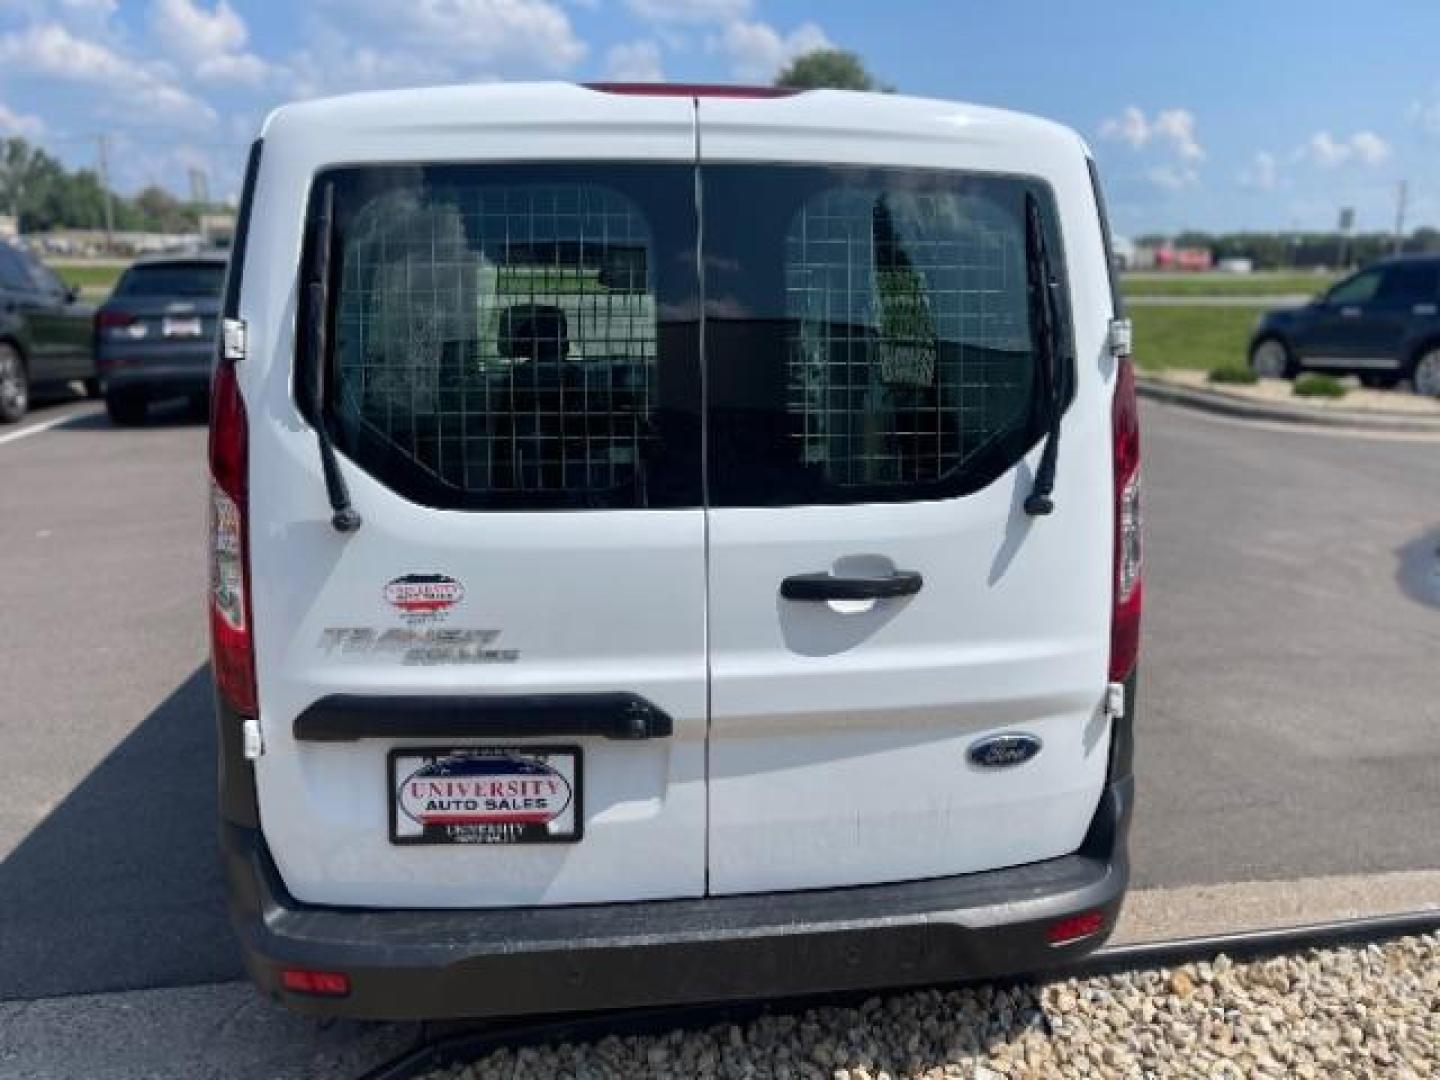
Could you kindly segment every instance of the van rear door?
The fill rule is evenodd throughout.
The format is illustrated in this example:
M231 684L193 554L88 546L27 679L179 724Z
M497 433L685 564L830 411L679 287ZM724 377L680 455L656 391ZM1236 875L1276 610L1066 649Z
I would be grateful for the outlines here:
M1112 545L1104 260L1082 147L1047 126L1009 138L998 120L936 103L936 117L839 96L830 110L819 93L767 102L704 100L700 103L705 248L711 702L709 870L717 894L848 885L967 873L1056 857L1079 847L1105 782L1109 726L1104 709ZM1025 228L1027 199L1041 209L1056 277L1063 351L1074 356L1053 515L1033 519L1023 511L1044 433Z
M263 753L255 763L261 827L285 884L300 901L342 905L474 908L692 896L704 893L706 703L704 517L701 502L693 108L687 100L604 96L579 88L512 88L469 102L466 89L430 92L328 122L299 108L280 112L267 130L242 308L252 353L239 367L250 420L253 596ZM306 416L304 389L318 373L302 362L294 371L294 276L272 283L259 268L297 255L295 223L333 210L324 416ZM313 423L327 424L362 525L348 536L332 529Z

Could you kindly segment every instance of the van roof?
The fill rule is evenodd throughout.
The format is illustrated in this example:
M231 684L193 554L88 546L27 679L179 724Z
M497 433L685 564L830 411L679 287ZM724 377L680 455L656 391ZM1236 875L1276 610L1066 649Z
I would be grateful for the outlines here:
M1077 133L1062 125L1027 114L990 107L908 95L820 89L793 92L759 87L682 84L583 84L564 82L506 82L356 93L280 106L267 117L260 134L267 137L278 128L296 134L321 128L331 133L374 136L383 132L431 128L450 131L472 124L478 129L495 125L576 123L577 116L594 116L597 103L608 98L629 122L645 123L646 103L665 96L699 96L726 101L725 124L758 129L888 135L892 138L983 142L996 149L1047 142L1071 151L1078 145L1090 154Z

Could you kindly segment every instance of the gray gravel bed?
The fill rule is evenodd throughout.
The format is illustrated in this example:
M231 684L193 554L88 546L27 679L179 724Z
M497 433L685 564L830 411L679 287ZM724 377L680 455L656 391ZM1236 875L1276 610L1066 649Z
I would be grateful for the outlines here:
M1051 1077L1349 1078L1358 1077L1428 1078L1440 1076L1440 935L1430 934L1364 946L1341 947L1242 963L1220 956L1212 962L1003 988L988 985L872 998L857 1008L829 1007L696 1031L676 1031L652 1037L610 1037L594 1043L502 1050L476 1062L431 1073L425 1080L636 1077L792 1078L796 1080L990 1080Z

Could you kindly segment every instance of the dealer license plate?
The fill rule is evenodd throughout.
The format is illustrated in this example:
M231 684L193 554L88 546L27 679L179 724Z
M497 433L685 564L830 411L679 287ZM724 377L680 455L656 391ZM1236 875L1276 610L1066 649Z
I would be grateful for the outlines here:
M582 757L578 747L520 747L488 746L451 748L396 748L388 756L390 803L390 840L397 844L516 844L577 842L583 837L583 820L581 804Z

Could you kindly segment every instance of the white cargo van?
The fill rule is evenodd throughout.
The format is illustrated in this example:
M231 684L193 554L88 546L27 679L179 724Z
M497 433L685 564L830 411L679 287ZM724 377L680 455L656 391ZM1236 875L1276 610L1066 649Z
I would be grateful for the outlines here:
M234 919L253 979L292 1008L361 1017L487 1016L930 982L1042 969L1095 947L1109 934L1125 888L1140 587L1138 419L1126 323L1119 319L1101 199L1087 147L1067 128L1011 113L903 96L682 86L516 84L359 95L289 106L270 115L249 157L211 407L212 630L219 717L222 833Z

